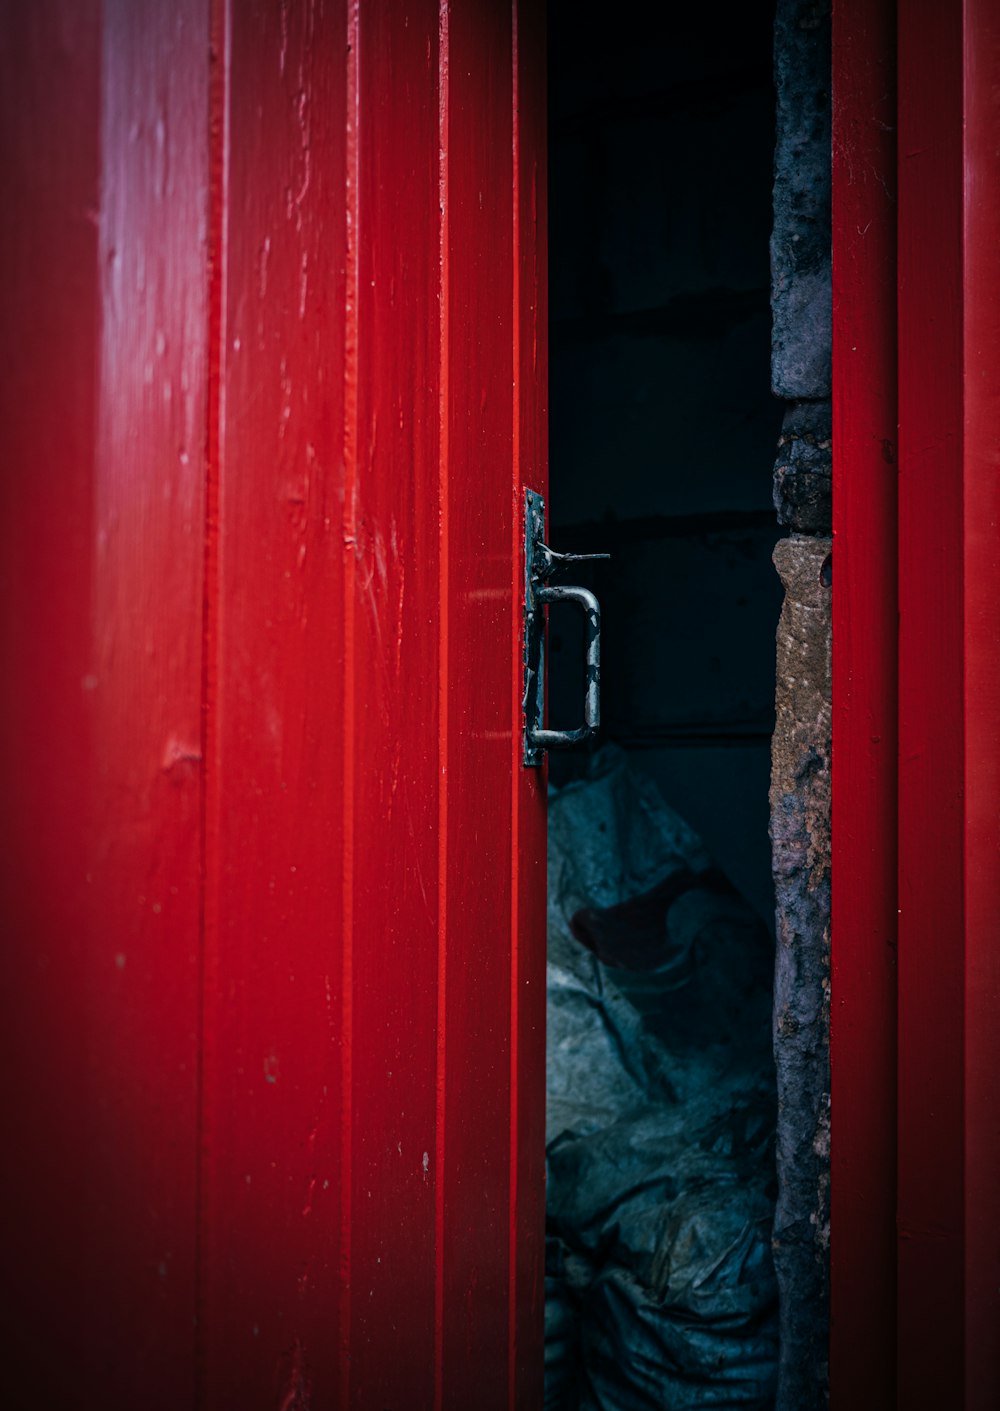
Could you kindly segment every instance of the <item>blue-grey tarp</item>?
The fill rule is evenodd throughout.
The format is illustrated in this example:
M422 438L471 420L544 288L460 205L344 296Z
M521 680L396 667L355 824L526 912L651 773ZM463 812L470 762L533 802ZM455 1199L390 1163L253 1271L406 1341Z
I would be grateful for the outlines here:
M546 1411L686 1411L690 1408L768 1408L773 1402L777 1344L776 1289L770 1246L774 1196L775 1083L771 1054L771 941L763 923L716 870L699 839L615 747L594 755L587 776L551 794L549 811L546 1372Z

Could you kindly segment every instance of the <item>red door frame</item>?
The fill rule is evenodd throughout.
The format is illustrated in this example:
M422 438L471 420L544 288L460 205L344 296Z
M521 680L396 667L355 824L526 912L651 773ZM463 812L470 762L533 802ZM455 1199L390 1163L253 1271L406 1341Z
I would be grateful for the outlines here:
M835 528L832 998L831 1405L994 1408L1000 1398L1000 1116L993 1092L1000 1063L1000 737L1000 98L1000 10L988 0L901 0L838 0L834 13L834 510Z

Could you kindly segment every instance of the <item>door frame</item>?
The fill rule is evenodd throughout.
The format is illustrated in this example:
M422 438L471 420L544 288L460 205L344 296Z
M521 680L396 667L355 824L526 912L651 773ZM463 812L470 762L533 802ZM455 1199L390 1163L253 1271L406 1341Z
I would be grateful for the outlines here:
M838 0L833 17L834 521L831 1267L831 1405L987 1408L1000 1396L1000 1219L994 1196L1000 1176L1000 1126L989 1086L1000 1064L1000 950L994 942L1000 898L997 802L1000 797L1000 534L1000 162L1000 13L986 0L944 5L922 0Z

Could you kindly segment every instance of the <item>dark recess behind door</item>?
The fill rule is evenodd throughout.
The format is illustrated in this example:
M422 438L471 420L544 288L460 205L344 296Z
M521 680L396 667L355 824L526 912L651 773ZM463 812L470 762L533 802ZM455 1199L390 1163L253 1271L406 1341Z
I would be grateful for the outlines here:
M657 780L666 799L698 829L736 884L773 925L767 794L774 691L774 636L782 592L769 556L779 533L771 501L771 473L783 407L770 395L769 239L774 132L772 70L773 5L749 2L721 20L716 8L617 7L612 24L605 9L549 0L551 383L551 535L555 548L610 551L614 559L581 575L605 604L604 736L625 745ZM569 612L551 618L551 713L555 724L574 723L580 708L577 624ZM583 763L580 755L553 759L553 778L565 778Z

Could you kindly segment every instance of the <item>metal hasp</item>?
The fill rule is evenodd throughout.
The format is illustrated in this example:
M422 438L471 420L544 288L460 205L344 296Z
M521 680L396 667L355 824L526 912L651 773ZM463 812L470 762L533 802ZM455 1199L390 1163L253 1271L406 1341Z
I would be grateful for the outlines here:
M580 586L548 586L546 581L561 565L588 560L610 558L608 554L557 554L545 544L545 500L533 490L525 490L524 694L524 766L541 764L544 750L570 747L596 737L600 722L600 605L593 593ZM585 668L584 725L572 730L544 729L545 681L545 605L556 602L575 602L583 609L585 621Z

